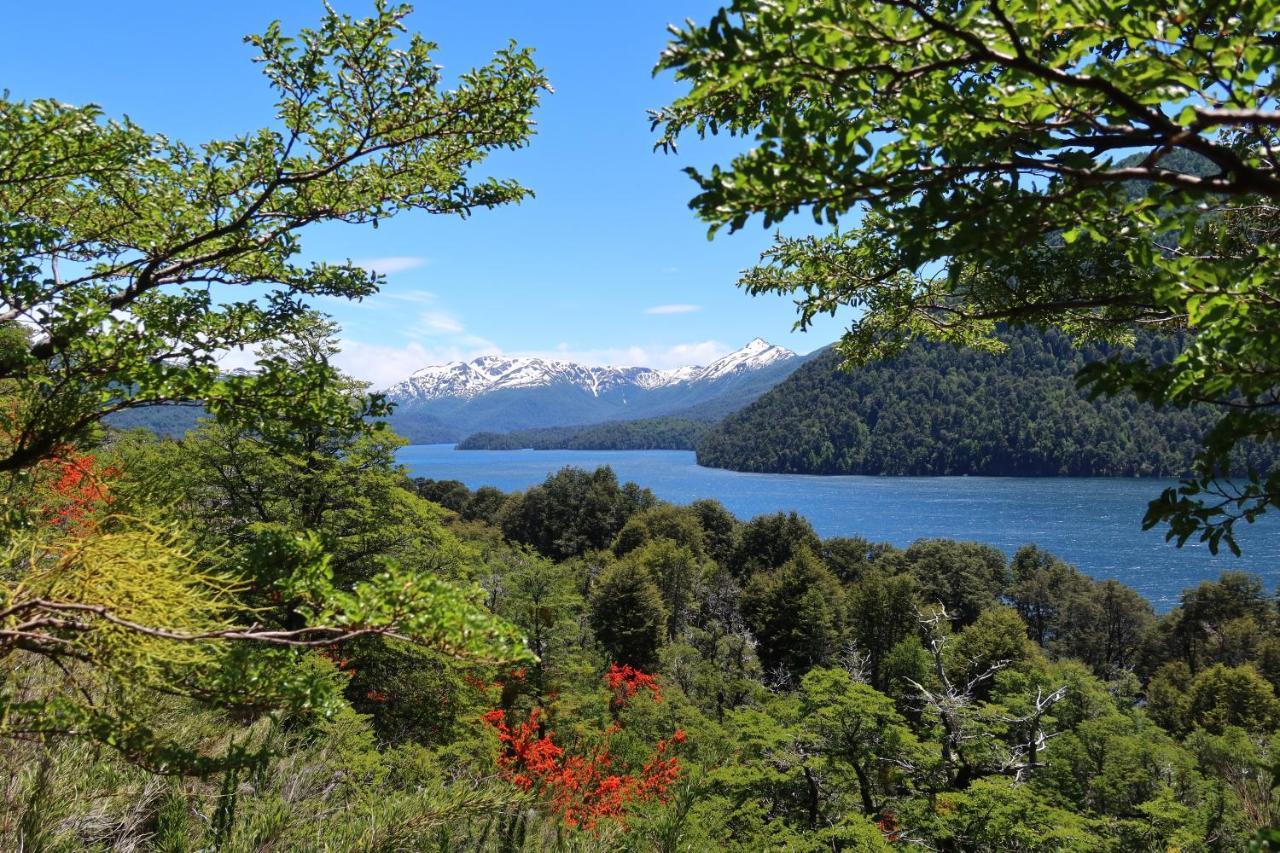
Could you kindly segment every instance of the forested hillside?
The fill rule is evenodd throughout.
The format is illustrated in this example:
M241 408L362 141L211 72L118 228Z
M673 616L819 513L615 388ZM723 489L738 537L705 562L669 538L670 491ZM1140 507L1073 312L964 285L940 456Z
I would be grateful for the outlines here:
M1001 332L1008 353L994 354L921 341L897 357L844 371L838 353L829 349L765 395L706 434L698 446L699 464L744 471L830 474L949 475L1183 476L1191 470L1193 458L1221 412L1208 408L1156 410L1128 394L1091 400L1075 381L1075 374L1087 363L1110 357L1142 357L1166 363L1183 347L1180 336L1141 335L1132 353L1121 347L1087 346L1078 348L1061 332L1024 330ZM1237 453L1239 467L1268 468L1276 457L1251 445Z
M424 648L381 633L286 655L276 663L281 690L310 684L325 705L269 714L245 704L224 712L187 698L150 696L146 737L210 758L180 781L154 775L142 752L92 750L76 739L10 743L0 843L19 848L438 849L465 851L767 849L888 851L908 842L934 849L1007 850L1010 838L1025 838L1031 850L1243 850L1280 812L1271 785L1280 715L1280 609L1255 576L1234 572L1190 590L1163 616L1122 583L1093 580L1031 545L1012 557L974 543L924 539L903 550L854 538L820 539L804 519L785 512L739 521L713 500L675 507L603 470L566 469L521 494L404 477L390 462L391 437L284 458L246 432L208 425L178 442L138 433L113 436L88 465L111 474L110 492L74 491L74 524L109 534L110 512L154 513L176 503L200 511L191 542L247 541L254 526L304 518L332 542L331 576L359 579L371 553L452 583L477 585L471 602L524 635L529 653ZM256 606L264 615L280 605L269 594ZM213 760L231 742L248 751ZM491 632L474 612L459 621ZM36 669L28 689L53 677Z
M458 450L566 449L571 450L650 450L654 449L693 450L702 436L715 425L710 421L673 416L669 417L607 422L596 424L524 430L507 433L484 432L472 434L457 445Z

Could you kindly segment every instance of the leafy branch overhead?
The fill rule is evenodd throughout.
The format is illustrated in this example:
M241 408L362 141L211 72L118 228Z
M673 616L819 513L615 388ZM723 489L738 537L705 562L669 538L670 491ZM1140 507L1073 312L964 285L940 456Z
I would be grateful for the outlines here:
M821 315L854 310L840 348L849 365L896 354L918 335L997 351L999 322L1058 326L1084 339L1125 341L1136 326L1194 330L1187 346L1169 363L1118 358L1091 367L1078 378L1097 394L1132 390L1156 406L1216 405L1223 415L1205 441L1195 477L1153 503L1146 524L1165 522L1179 543L1198 533L1215 550L1223 542L1235 551L1234 524L1252 520L1280 499L1280 475L1258 472L1236 487L1218 480L1232 449L1240 441L1280 438L1280 265L1277 61L1280 57L1280 4L1270 1L1234 4L1109 0L1049 4L1024 0L970 0L948 5L918 0L737 0L703 25L679 27L657 67L689 85L688 92L652 115L661 146L671 150L682 136L725 133L750 139L753 147L708 170L687 169L699 189L690 206L715 229L739 229L757 214L768 227L806 209L818 224L851 223L832 234L779 238L741 283L749 292L794 294L802 328Z
M0 508L0 739L45 742L61 737L94 740L155 771L207 773L263 760L261 737L197 748L166 732L152 713L156 702L178 702L255 721L341 710L342 670L322 660L356 640L477 662L535 661L519 630L490 612L470 577L483 559L445 533L430 506L410 493L393 455L400 442L379 422L390 406L333 368L336 327L307 306L310 296L361 298L377 292L379 276L349 263L299 263L301 229L323 222L371 223L412 210L458 215L520 201L531 193L516 181L473 175L492 150L523 148L533 134L532 112L549 86L529 51L510 44L485 65L448 79L432 58L435 45L404 30L409 7L376 2L372 17L357 20L328 8L319 26L288 37L277 24L248 40L278 101L271 128L195 146L145 132L128 119L106 119L98 107L0 98L0 469L7 481ZM188 442L139 447L116 435L101 452L96 422L114 411L162 402L200 403L216 419ZM253 348L259 369L247 375L223 375L217 359L229 349Z
M450 89L430 41L403 33L408 7L379 1L372 18L358 20L328 9L319 27L286 37L277 24L248 39L278 100L272 127L195 146L147 133L128 119L106 120L98 107L0 100L0 323L17 324L28 333L9 337L0 364L0 378L14 385L20 405L4 415L5 444L0 469L22 469L111 410L162 401L193 400L234 403L238 394L274 398L278 389L218 373L216 353L271 340L296 323L306 297L324 295L361 299L377 291L379 276L349 263L298 263L301 228L320 222L372 223L408 210L467 216L475 210L522 201L531 192L514 180L472 175L491 151L525 147L533 132L532 112L549 86L529 51L510 44L481 67L460 74ZM236 287L252 284L270 286L263 299L237 298Z

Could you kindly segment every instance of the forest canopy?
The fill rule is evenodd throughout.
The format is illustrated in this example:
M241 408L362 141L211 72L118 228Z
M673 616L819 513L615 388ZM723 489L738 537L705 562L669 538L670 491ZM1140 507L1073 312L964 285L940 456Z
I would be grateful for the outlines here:
M405 31L409 7L378 1L368 19L326 10L318 26L287 36L276 23L247 39L277 104L269 127L195 145L173 140L91 106L0 98L0 477L0 738L43 743L65 737L105 746L158 773L213 773L260 765L266 745L256 733L198 745L151 717L154 702L182 700L263 726L292 714L332 714L340 707L339 684L313 652L357 640L398 642L449 655L514 662L532 659L519 631L483 606L481 593L459 567L468 564L425 504L398 488L393 452L400 443L379 420L389 407L332 367L335 327L307 306L316 295L358 300L375 292L382 279L352 263L300 263L301 229L320 223L370 223L410 210L457 215L520 201L530 192L515 181L473 175L490 151L525 147L532 134L530 117L548 83L528 50L510 45L445 89L431 42ZM175 446L103 451L99 421L112 412L168 401L199 402L213 416L194 452L150 466ZM217 365L226 349L247 347L257 352L256 370L228 376ZM171 476L190 465L190 480Z
M814 474L1176 477L1191 474L1198 450L1219 416L1209 407L1155 409L1128 394L1092 399L1075 384L1074 374L1118 350L1121 357L1164 363L1175 357L1183 345L1182 337L1142 333L1130 348L1095 344L1078 347L1062 332L1024 329L996 333L1005 351L997 355L941 343L917 342L893 358L842 371L842 356L834 350L823 353L754 403L705 433L698 446L698 464L735 470ZM1229 473L1244 477L1250 469L1267 472L1276 464L1275 444L1237 446Z

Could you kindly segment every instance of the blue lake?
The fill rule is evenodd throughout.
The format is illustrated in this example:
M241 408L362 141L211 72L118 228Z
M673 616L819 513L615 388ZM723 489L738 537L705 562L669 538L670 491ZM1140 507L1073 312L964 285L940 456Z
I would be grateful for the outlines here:
M1162 529L1140 530L1147 502L1168 485L1168 481L1091 478L883 477L750 474L698 467L691 451L454 451L452 445L417 445L401 449L399 459L414 476L459 480L474 488L487 484L506 491L522 490L543 481L551 473L569 464L587 469L609 464L622 481L633 480L667 501L686 503L702 498L715 498L741 518L779 511L795 511L807 517L821 536L856 535L905 547L919 538L938 537L985 542L1010 553L1026 543L1035 543L1096 578L1114 578L1134 587L1163 611L1174 605L1181 590L1228 568L1261 574L1270 590L1280 579L1280 518L1271 517L1238 532L1245 556L1210 555L1206 547L1191 543L1180 549L1164 541Z

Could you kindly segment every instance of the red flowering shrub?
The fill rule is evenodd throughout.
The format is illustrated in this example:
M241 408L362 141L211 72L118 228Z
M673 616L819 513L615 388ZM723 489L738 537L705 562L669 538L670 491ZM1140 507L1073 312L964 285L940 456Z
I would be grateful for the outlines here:
M84 535L93 529L98 517L110 504L112 499L106 483L119 476L119 469L113 466L101 466L92 453L75 454L63 449L39 465L46 485L43 504L40 511L46 522L72 533Z
M655 676L636 669L629 664L620 666L616 662L611 664L609 670L604 676L606 683L614 693L610 708L616 712L627 705L640 689L648 689L654 700L661 703L662 697L660 687Z
M876 822L877 826L888 841L895 842L899 840L901 836L900 826L894 814L890 812L884 812Z
M603 744L594 754L586 756L569 754L554 742L554 732L546 730L540 719L540 710L535 707L526 721L509 727L502 710L496 709L484 715L483 720L495 729L504 748L497 761L500 772L514 785L524 791L540 791L553 812L569 827L594 830L602 819L622 820L630 803L653 800L666 801L670 787L678 780L680 772L679 757L668 754L669 744L686 742L685 733L679 729L671 739L658 741L654 752L637 773L623 772L614 767L608 748L608 736L617 730L616 724L605 732Z

